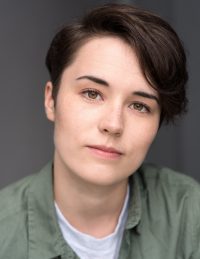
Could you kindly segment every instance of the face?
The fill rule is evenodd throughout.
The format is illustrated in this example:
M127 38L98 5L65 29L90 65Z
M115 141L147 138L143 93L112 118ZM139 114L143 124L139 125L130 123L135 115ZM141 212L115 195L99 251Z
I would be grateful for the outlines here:
M80 48L74 61L71 65L64 70L61 80L55 108L52 96L52 86L50 82L47 83L45 94L45 105L47 117L55 123L54 142L55 140L55 165L65 176L72 176L85 182L103 186L117 184L127 181L128 177L137 170L143 161L150 146L158 130L160 115L160 110L157 92L151 87L145 79L141 71L137 57L133 50L125 43L120 39L112 37L101 37L92 39Z

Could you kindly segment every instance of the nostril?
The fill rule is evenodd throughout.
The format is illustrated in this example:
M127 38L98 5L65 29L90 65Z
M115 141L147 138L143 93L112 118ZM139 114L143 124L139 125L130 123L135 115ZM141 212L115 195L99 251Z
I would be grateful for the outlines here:
M119 136L122 134L124 126L123 119L122 108L118 107L117 108L110 110L112 109L107 109L106 113L103 114L101 119L99 121L98 127L101 133L102 132L103 134L107 134L115 136Z
M122 133L122 129L117 128L119 129L117 129L113 127L114 128L109 127L111 128L105 128L103 129L103 133L111 135L118 136L119 137Z

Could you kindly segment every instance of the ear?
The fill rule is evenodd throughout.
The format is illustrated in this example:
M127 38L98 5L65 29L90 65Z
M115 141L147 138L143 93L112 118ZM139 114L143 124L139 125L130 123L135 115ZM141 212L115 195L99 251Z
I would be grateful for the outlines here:
M53 87L52 82L48 81L46 84L45 89L45 97L44 102L45 110L47 118L51 121L54 121L55 119L55 113L54 100L52 95L53 89Z

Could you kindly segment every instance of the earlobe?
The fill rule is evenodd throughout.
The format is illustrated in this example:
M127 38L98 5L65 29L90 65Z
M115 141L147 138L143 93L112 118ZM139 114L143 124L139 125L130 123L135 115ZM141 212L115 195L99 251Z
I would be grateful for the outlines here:
M52 94L53 90L53 87L52 82L48 81L46 84L45 89L45 95L44 102L45 110L47 118L51 121L54 121L55 120L55 116L54 101Z

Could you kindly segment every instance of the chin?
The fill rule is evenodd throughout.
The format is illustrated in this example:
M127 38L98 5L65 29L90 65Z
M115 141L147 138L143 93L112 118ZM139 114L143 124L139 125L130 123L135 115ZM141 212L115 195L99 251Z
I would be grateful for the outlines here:
M117 173L117 170L110 170L103 168L93 169L93 171L90 167L90 173L88 173L88 170L82 170L81 175L78 176L84 181L90 184L101 186L108 186L118 184L125 181L129 178L129 174L122 174L122 172L121 170L119 175L119 170Z

